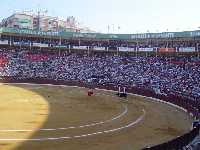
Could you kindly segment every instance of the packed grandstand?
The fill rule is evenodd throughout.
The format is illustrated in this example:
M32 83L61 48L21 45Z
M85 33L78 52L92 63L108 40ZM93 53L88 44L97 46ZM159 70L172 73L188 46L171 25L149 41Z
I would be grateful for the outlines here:
M45 35L46 37L42 35L34 35L30 32L26 33L22 32L12 32L7 30L7 31L1 33L0 64L0 75L3 80L15 80L44 79L67 82L75 82L97 86L104 86L109 85L129 87L145 89L154 93L157 95L166 96L172 95L176 98L181 98L186 101L187 107L183 101L185 107L198 119L200 114L200 68L199 45L198 36L190 37L172 37L172 34L166 34L171 36L169 36L158 38L148 38L148 36L134 39L114 39L120 37L112 35L111 39L96 39L93 35L89 36L85 34L73 33L78 36L67 37L69 38L49 35ZM192 149L194 144L198 143L198 139L197 142L186 147L183 149Z
M44 78L56 80L88 82L92 82L95 84L113 84L127 86L145 86L145 87L161 94L166 94L175 93L189 98L193 101L197 102L198 109L200 109L200 104L198 100L200 97L200 60L196 57L188 57L170 58L170 59L160 56L120 56L101 54L96 54L89 56L86 54L70 53L66 52L59 55L46 52L44 53L32 52L25 50L2 48L0 54L1 57L0 62L0 76L5 77L12 77L21 79L38 78Z

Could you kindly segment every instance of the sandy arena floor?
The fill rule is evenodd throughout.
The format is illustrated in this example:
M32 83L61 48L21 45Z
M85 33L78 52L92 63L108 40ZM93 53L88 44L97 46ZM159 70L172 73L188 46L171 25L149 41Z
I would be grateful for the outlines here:
M0 150L138 150L146 146L151 145L158 144L176 137L190 130L192 119L185 112L169 105L151 101L150 99L137 96L129 96L126 100L118 98L113 92L109 92L96 90L94 96L90 97L87 96L87 89L82 88L55 86L36 85L2 84L0 88Z

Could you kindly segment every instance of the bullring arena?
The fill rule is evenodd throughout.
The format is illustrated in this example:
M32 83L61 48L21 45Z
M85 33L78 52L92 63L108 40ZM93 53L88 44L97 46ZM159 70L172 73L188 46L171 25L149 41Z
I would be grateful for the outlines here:
M54 28L47 30L42 30L40 26L42 16L39 11L37 14L27 15L26 13L14 14L0 23L0 119L0 150L200 150L200 30L176 32L170 32L123 34L74 31L67 28ZM28 21L33 28L9 24L19 19L22 24ZM56 24L56 22L49 22L48 25Z
M136 95L129 95L126 99L117 97L116 92L97 89L94 90L94 95L90 97L87 96L88 89L84 88L58 85L49 85L21 83L14 84L2 83L0 86L0 91L1 95L0 100L0 116L1 120L0 125L0 149L7 150L45 150L43 149L53 150L57 149L62 150L70 149L79 150L132 150L141 149L146 146L150 146L162 143L171 140L191 130L192 117L183 110L171 105L157 101L153 99Z

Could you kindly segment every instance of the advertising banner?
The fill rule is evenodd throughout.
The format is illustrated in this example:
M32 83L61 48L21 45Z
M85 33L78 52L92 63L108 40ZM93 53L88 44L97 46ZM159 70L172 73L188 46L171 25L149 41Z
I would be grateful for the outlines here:
M195 52L195 47L180 47L179 50L179 52Z
M153 48L139 48L139 51L153 51Z
M159 48L158 51L161 52L176 52L176 49L174 48Z
M135 51L135 48L125 47L118 47L119 52L120 51L125 51L123 52L128 51Z
M96 46L92 49L97 50L106 50L106 48L104 47L96 47Z
M200 35L200 31L193 31L175 32L170 32L154 33L150 33L132 34L112 34L94 33L86 33L68 32L65 31L61 32L55 32L51 31L47 32L35 30L25 29L19 29L2 27L1 29L0 27L0 32L4 33L23 34L33 35L44 36L58 36L61 38L77 38L82 39L80 38L99 39L109 39L118 40L116 39L124 40L143 39L152 39L158 38L156 39L163 38L176 38L180 37L184 38L195 37L199 37ZM24 24L27 26L28 24L32 24L32 21L29 19L22 19L18 21L22 23L20 24ZM169 50L170 52L170 49Z
M0 39L0 45L8 45L8 40L1 41Z
M48 44L37 43L33 43L33 46L36 47L48 47Z
M86 49L87 51L88 47L86 46L73 46L73 49L85 50Z

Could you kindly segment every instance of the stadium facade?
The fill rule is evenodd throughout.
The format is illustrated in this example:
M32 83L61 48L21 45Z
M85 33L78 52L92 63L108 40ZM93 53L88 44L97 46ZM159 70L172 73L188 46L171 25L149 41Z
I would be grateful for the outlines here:
M98 50L107 51L111 50L115 51L140 52L189 52L198 53L200 48L199 49L200 39L200 30L194 31L174 32L152 33L130 34L113 34L91 33L82 33L62 31L46 31L27 29L12 28L4 27L0 27L0 45L19 46L24 46L46 48L50 47L57 48L75 49L90 50Z

